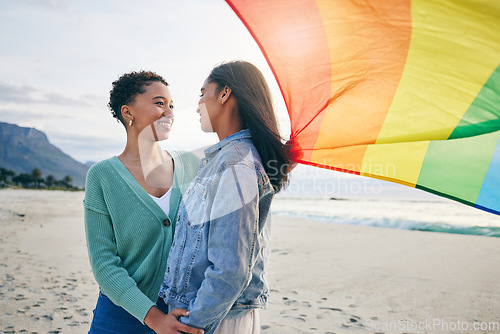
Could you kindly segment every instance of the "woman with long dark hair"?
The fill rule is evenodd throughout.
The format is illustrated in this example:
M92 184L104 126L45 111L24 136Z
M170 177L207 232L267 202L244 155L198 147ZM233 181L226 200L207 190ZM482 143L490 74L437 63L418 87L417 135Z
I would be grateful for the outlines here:
M189 316L180 317L180 321L191 326L204 329L206 333L260 333L260 328L257 310L266 306L269 291L265 275L269 249L270 225L270 206L274 195L286 185L288 178L290 155L288 146L282 142L272 104L270 91L260 71L248 62L236 61L222 64L214 68L203 84L198 110L202 131L216 132L221 142L206 149L197 175L189 187L179 209L174 240L169 256L164 281L160 293L170 308L187 308L190 312Z

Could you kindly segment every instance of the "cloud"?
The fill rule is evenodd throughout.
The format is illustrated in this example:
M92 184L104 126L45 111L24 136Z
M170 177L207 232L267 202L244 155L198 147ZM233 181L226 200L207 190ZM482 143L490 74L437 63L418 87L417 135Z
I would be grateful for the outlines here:
M85 162L89 160L94 161L99 161L121 153L125 146L126 138L125 134L118 136L107 136L104 134L94 134L90 137L87 132L74 130L70 133L61 128L54 128L42 130L47 136L50 143L54 145L73 158L81 162Z
M17 86L4 83L0 83L0 101L5 102L24 102L26 97L30 97L32 94L36 93L36 89L30 86L26 85Z
M68 1L66 0L27 0L23 1L19 1L20 3L25 2L25 3L41 7L52 10L57 9L55 10L67 9Z
M50 119L54 116L47 113L41 113L37 111L29 109L22 110L8 109L2 108L0 111L0 122L4 122L16 124L20 126L24 126L33 127L32 119Z
M13 103L19 103L23 105L28 104L43 104L67 106L76 104L86 106L94 105L94 101L95 95L85 95L75 98L66 96L57 92L47 91L27 85L14 85L3 82L0 82L0 102L4 103L8 102Z
M70 97L64 96L62 94L55 92L48 92L44 94L45 101L41 101L44 103L54 104L59 105L73 105L77 104L90 105L90 104L87 99L78 98L76 99Z

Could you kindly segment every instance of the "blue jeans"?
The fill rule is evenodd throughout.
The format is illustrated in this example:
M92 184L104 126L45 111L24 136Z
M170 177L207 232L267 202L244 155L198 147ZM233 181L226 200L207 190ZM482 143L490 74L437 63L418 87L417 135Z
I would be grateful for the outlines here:
M90 329L88 333L91 334L153 334L156 333L146 325L143 325L140 321L125 310L123 308L116 305L106 296L100 292L96 307L93 312L94 314ZM168 307L160 297L157 302L157 306L163 313L168 313Z

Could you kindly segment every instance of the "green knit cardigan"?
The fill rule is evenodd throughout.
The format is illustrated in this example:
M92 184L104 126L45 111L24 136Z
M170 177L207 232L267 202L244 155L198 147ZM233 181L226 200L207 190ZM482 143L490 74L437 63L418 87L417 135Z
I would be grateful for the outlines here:
M149 310L157 302L159 289L164 278L168 254L172 243L178 209L182 195L198 171L199 159L192 153L170 151L174 164L174 179L171 192L169 213L168 218L165 213L142 187L137 182L126 168L116 156L93 165L88 171L86 183L84 204L85 210L85 228L88 252L93 273L102 293L109 297L113 303L123 308L142 322Z

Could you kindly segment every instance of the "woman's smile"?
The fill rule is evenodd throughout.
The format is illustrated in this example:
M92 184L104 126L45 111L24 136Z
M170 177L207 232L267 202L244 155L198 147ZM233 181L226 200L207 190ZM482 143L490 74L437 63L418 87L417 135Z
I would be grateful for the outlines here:
M156 121L156 125L160 127L165 131L171 131L174 120L174 116L172 115L167 115L163 116Z

